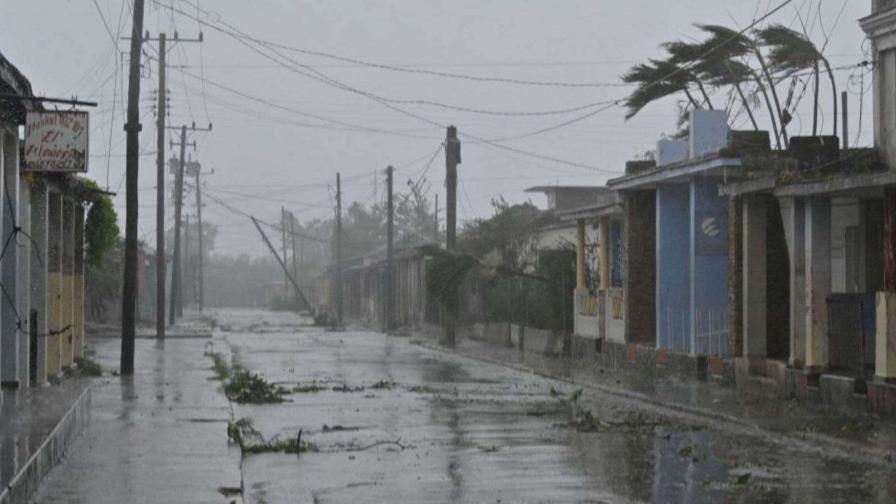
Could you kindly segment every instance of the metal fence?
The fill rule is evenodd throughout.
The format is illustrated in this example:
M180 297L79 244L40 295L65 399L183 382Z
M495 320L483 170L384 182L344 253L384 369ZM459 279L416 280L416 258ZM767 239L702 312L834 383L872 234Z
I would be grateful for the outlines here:
M830 369L859 377L868 377L873 374L875 322L875 301L873 293L840 293L829 295L827 299L828 319L828 341L829 363Z

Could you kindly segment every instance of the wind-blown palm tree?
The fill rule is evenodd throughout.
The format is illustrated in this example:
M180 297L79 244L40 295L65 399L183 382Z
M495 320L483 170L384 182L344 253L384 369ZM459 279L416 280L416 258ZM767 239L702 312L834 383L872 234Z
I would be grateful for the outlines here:
M837 91L835 79L829 62L812 42L803 34L779 24L776 24L757 31L757 36L763 45L769 49L769 63L774 72L789 76L805 70L812 70L816 80L815 107L816 115L819 105L817 87L819 62L824 65L832 86L833 96L833 135L837 136ZM816 132L816 118L813 122L813 136Z
M700 105L690 92L688 87L693 78L688 71L684 71L678 64L668 60L649 59L648 63L638 64L631 68L622 78L623 82L639 84L624 102L628 110L626 120L634 116L649 103L680 92L684 92L693 108L700 108Z

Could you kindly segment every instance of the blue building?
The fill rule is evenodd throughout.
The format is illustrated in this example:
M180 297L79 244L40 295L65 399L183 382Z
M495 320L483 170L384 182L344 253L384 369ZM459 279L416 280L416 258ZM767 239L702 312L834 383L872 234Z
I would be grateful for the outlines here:
M652 194L655 202L655 236L645 241L655 243L655 286L630 285L629 289L655 289L655 306L628 306L630 314L655 318L655 347L693 355L729 356L728 249L728 199L718 192L729 173L736 173L741 167L741 159L727 151L729 134L725 111L700 110L691 112L688 138L684 140L663 139L658 142L655 157L656 163L641 169L628 171L626 175L609 181L609 186L626 194Z

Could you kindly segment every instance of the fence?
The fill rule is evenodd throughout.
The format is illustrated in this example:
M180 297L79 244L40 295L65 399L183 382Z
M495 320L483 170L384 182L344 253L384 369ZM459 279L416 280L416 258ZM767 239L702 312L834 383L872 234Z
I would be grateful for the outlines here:
M827 299L828 319L828 339L829 363L831 370L842 372L857 377L870 377L873 373L874 360L875 314L875 301L873 293L840 293L829 295Z

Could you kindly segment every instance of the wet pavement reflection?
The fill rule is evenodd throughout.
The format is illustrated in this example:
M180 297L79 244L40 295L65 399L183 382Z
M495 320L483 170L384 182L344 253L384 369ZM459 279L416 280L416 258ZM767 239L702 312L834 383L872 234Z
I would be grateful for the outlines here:
M220 328L213 342L216 351L225 349L233 362L293 390L284 403L268 405L234 405L234 418L250 418L266 438L294 438L299 431L317 450L299 455L257 454L243 456L242 471L246 502L658 502L893 502L896 497L896 466L881 460L863 462L760 439L671 419L658 412L590 389L580 393L575 385L413 344L409 339L368 332L326 332L308 327L291 315L244 311L217 312Z

